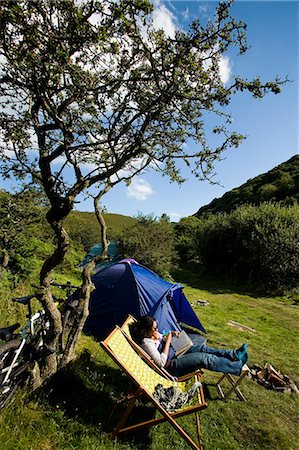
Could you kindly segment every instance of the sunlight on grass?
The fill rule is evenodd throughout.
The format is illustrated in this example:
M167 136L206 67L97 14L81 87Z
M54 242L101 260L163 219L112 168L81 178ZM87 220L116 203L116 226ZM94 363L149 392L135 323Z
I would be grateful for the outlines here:
M112 404L126 391L129 381L103 351L98 342L87 336L82 336L79 347L78 358L64 371L60 373L46 386L28 400L21 393L15 403L1 412L0 419L1 425L0 434L1 450L72 450L149 449L154 450L169 449L188 449L187 445L170 425L162 424L146 432L113 441L109 434L113 425L107 423ZM200 290L200 280L193 274L185 272L182 281L186 286L184 291L206 329L209 346L230 348L247 341L250 355L249 365L270 362L274 367L298 382L299 314L298 306L294 306L291 299L254 297L247 294L208 287ZM242 390L248 402L240 402L233 395L227 403L220 400L213 384L220 376L216 373L205 371L202 378L206 388L208 408L200 414L205 450L224 449L266 449L289 450L298 448L299 397L269 391L248 378L242 383ZM186 416L179 421L195 439L194 416ZM137 420L141 414L152 418L154 411L152 407L141 404L132 418ZM231 319L257 331L241 331L227 324ZM209 301L209 305L205 307L195 305L198 299Z

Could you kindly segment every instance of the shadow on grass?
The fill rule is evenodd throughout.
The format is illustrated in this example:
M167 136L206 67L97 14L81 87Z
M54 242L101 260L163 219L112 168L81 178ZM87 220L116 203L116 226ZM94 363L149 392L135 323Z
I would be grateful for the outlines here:
M210 401L216 401L220 400L215 384L211 383L203 382L202 384L205 400L209 402Z
M124 409L118 405L111 419L108 423L109 416L116 401L122 398L127 391L129 386L129 380L119 369L99 364L93 360L89 351L85 350L78 358L54 376L39 391L34 393L33 397L44 405L47 405L56 410L63 411L65 416L82 423L95 426L105 433L111 433L118 420L118 416ZM130 418L126 423L126 425L153 418L155 411L153 407L140 403L132 412ZM149 448L151 441L148 430L133 435L129 434L121 440L133 443L135 447L140 449Z
M196 289L206 290L214 294L229 294L236 293L253 297L267 296L264 290L261 290L249 285L234 284L230 279L214 276L210 276L204 273L200 265L193 265L188 265L184 268L178 268L172 271L171 276L177 281Z

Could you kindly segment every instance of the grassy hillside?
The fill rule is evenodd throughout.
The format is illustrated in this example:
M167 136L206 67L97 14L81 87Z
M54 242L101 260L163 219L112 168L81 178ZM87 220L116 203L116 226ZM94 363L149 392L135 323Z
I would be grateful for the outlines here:
M137 220L132 217L121 215L119 214L107 213L103 215L105 219L108 229L111 233L114 236L120 232L125 228L133 224ZM73 211L68 218L66 222L68 226L78 227L78 224L90 228L98 228L98 223L93 212Z
M77 243L81 243L86 251L93 245L101 241L101 232L100 227L93 212L72 211L66 221L66 227L72 239ZM107 213L103 215L108 229L107 231L109 240L115 237L126 228L134 224L136 220L131 217L118 214Z
M169 425L162 424L147 431L113 441L109 434L112 425L106 422L112 405L127 390L128 380L91 337L82 336L77 360L52 380L50 384L27 400L20 396L17 402L0 413L0 450L134 450L188 449L187 445ZM232 291L229 286L217 285L213 279L200 278L197 274L185 270L174 273L176 280L185 285L185 293L208 332L208 344L217 347L235 347L244 342L248 343L250 357L249 364L271 362L277 369L295 379L298 385L299 311L291 298L258 298L236 290ZM299 440L298 418L299 406L299 397L267 390L250 379L246 379L242 385L242 390L247 399L246 404L233 397L227 402L220 400L213 384L219 377L216 373L205 371L203 376L208 406L200 415L205 450L225 449L234 450L246 449L251 450L297 450ZM132 416L137 421L141 415L152 419L155 409L142 403ZM178 419L195 439L195 421L193 415ZM256 330L243 332L226 324L231 319ZM198 299L206 300L209 304L206 308L195 304Z
M53 250L55 241L53 231L50 227L46 219L46 214L47 208L41 205L38 201L42 202L42 198L35 198L33 194L28 198L23 201L17 196L0 189L0 227L2 231L0 238L0 261L4 260L4 253L8 254L8 262L7 269L18 278L23 278L29 276L39 270L43 261ZM85 253L94 245L101 242L101 228L93 212L88 212L72 211L65 221L65 226L72 241L71 251L79 253L78 258L80 262ZM103 214L106 221L108 239L114 239L126 228L135 223L136 219L131 217L117 214ZM74 258L73 260L74 266L78 263Z
M226 193L220 198L215 199L210 203L200 208L195 216L199 217L206 213L210 213L229 212L244 204L248 204L257 205L265 201L275 201L287 205L299 203L299 155L295 155L290 159L269 171L254 178L249 180L244 184Z

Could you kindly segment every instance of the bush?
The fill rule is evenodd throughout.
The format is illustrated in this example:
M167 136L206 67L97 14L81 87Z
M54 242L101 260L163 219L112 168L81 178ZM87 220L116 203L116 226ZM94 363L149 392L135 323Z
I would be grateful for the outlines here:
M228 275L240 281L247 281L257 283L275 290L295 288L299 286L299 206L282 207L277 204L264 203L259 206L243 206L231 213L212 216L203 221L197 231L197 245L198 253L205 267L209 272L224 275Z
M175 246L178 256L181 262L184 263L193 261L198 262L198 257L199 257L197 249L196 240L197 231L201 224L201 221L197 218L193 216L182 218L175 226L175 236L176 234Z
M162 276L168 275L175 257L174 242L174 230L172 224L164 220L158 221L150 216L139 216L135 225L124 230L122 234L118 237L120 253L125 257L133 258L143 265L148 267Z

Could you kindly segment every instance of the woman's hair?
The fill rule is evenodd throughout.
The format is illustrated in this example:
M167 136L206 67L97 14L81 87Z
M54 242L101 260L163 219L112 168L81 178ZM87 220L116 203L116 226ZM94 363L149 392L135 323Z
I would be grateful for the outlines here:
M143 339L149 334L152 329L153 325L153 323L157 320L153 317L147 316L143 316L136 322L132 323L129 327L131 335L134 341L135 341L139 344L141 344Z

